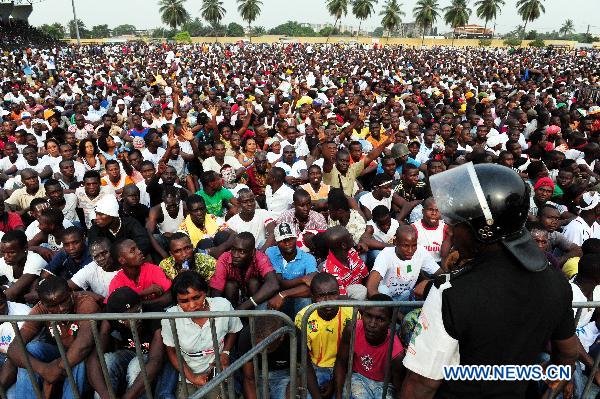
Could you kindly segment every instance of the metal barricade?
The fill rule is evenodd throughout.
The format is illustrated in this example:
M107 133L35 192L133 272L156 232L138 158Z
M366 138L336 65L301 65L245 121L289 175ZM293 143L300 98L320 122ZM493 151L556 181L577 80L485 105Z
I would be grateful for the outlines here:
M73 365L69 364L64 346L56 323L66 320L73 322L89 321L97 355L110 398L115 399L116 395L112 388L99 333L98 322L106 320L111 321L128 320L130 325L141 376L144 384L145 394L148 399L153 399L152 384L147 374L137 323L138 321L151 319L168 320L173 335L179 373L179 382L187 397L194 399L202 398L208 393L219 387L222 398L236 399L234 388L233 374L247 362L252 360L256 379L258 375L258 364L257 355L262 354L263 388L262 392L268 392L268 365L266 358L268 346L282 336L289 335L290 341L290 392L296 392L297 360L297 331L291 319L281 312L268 310L248 310L250 311L190 312L117 313L81 314L72 315L55 314L16 316L0 316L0 323L9 322L15 331L15 341L25 355L25 364L28 375L37 399L43 399L27 349L17 323L24 321L33 321L49 323L67 375L64 383L70 385L75 398L79 399L81 395L73 375ZM183 358L175 321L182 318L207 318L210 328L217 372L216 376L191 396L188 391L183 366ZM230 317L248 318L252 349L233 362L223 371L220 359L220 352L216 331L215 318ZM284 325L256 345L255 326L257 317L275 317L281 319ZM5 390L0 386L0 398L7 399ZM223 382L227 383L227 396L223 386Z

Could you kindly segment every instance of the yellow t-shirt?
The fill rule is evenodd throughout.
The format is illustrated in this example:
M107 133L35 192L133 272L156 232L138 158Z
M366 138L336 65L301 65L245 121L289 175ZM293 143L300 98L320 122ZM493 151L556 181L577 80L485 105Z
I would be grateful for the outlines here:
M574 275L578 273L578 264L580 259L579 257L575 257L567 260L563 266L562 270L566 275L568 279L571 279Z
M349 307L341 307L336 317L329 321L324 320L319 316L317 311L314 311L309 318L307 326L307 343L309 354L313 364L319 367L333 368L336 359L338 348L345 325L352 320L353 309ZM303 316L308 306L297 314L295 320L296 327L300 329Z

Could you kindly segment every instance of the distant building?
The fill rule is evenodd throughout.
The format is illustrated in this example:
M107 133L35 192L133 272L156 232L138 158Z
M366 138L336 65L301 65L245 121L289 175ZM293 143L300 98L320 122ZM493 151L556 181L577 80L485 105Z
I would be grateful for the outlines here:
M420 37L423 35L423 30L421 26L415 22L410 22L404 23L404 22L400 24L397 34L402 37L407 37L411 38ZM425 30L425 36L437 36L437 27L427 27ZM387 31L384 31L384 36L387 36Z
M301 23L301 26L305 27L309 27L311 28L316 32L318 32L325 28L332 28L334 24L328 23L321 24L305 23ZM351 25L343 25L342 23L341 27L339 24L335 26L339 29L340 32L351 32L352 34L356 34L359 28ZM366 32L364 28L361 28L361 32L364 33Z
M457 38L492 38L494 33L491 29L487 29L482 26L473 24L471 25L467 25L458 27L449 35L455 34Z

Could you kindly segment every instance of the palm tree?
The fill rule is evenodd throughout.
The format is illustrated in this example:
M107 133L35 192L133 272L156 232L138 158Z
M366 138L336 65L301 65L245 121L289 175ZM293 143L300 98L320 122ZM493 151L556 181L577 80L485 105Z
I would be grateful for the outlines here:
M185 0L159 0L158 4L160 6L159 10L161 14L162 22L174 29L184 24L190 19L190 15L184 7Z
M377 0L353 0L352 5L352 11L355 17L360 20L357 35L357 40L359 36L362 22L368 18L373 14L374 10L374 6L377 2Z
M572 19L567 19L564 23L559 30L559 33L563 35L563 36L567 36L575 32L575 30L574 23Z
M330 38L331 32L333 32L338 22L343 16L347 15L348 7L348 0L327 0L327 7L328 11L331 15L335 17L335 22L332 30L330 30L326 42L328 43Z
M495 20L500 12L501 11L501 7L505 5L505 0L477 0L474 5L477 6L476 13L477 17L485 20L485 24L484 31L487 31L487 25L490 20Z
M262 1L258 0L238 0L238 9L244 21L248 22L248 34L251 43L251 23L256 20L261 11Z
M517 0L517 10L524 22L523 32L526 36L527 32L526 29L528 22L532 22L540 17L542 13L545 13L545 8L542 2L544 0Z
M216 30L216 28L224 17L226 12L225 8L223 6L223 2L219 0L203 0L202 6L200 10L202 16L212 27L214 33ZM215 41L217 41L217 38L215 34Z
M400 8L401 5L395 0L388 0L383 9L379 15L383 16L381 23L383 28L388 31L388 36L387 40L389 43L389 39L393 31L396 31L401 23L401 16L404 16L405 14Z
M435 22L440 16L440 12L439 5L437 0L418 0L414 9L413 8L413 13L417 24L422 27L422 46L424 42L425 31L428 26L432 27Z
M452 0L452 4L444 9L444 19L446 23L450 25L453 29L453 35L452 44L453 46L456 35L456 28L460 26L464 26L467 24L472 11L467 4L467 0Z

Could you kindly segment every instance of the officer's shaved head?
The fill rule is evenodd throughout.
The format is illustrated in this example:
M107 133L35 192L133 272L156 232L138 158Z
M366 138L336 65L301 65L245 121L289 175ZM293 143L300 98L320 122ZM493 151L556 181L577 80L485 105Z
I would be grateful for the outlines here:
M401 225L403 226L399 226L396 232L396 240L398 241L401 239L408 239L417 238L417 233L415 229L409 225Z

